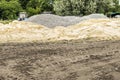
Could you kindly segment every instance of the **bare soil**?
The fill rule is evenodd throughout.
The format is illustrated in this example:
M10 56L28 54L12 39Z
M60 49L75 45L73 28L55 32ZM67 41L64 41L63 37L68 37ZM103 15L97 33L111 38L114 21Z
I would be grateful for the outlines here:
M120 41L100 41L96 42L88 41L62 41L60 42L55 42L37 43L39 42L33 43L8 43L0 44L0 80L120 80Z

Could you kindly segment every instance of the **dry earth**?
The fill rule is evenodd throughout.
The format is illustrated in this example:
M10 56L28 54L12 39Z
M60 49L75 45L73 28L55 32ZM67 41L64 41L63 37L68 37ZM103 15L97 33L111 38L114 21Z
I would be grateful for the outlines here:
M66 41L46 43L37 43L39 42L33 43L8 43L0 44L0 80L119 80L120 78L120 41L95 41L97 42L77 40L75 41Z
M8 24L0 24L0 43L17 42L37 42L43 41L41 42L52 41L65 40L69 40L86 39L94 39L99 41L104 40L120 40L120 20L119 18L117 19L92 19L80 22L80 23L66 27L62 26L58 26L54 28L49 28L45 26L39 25L33 23L25 22L14 21Z
M120 80L120 19L94 19L90 20L84 21L75 25L73 25L66 27L61 27L49 28L44 26L31 23L14 21L14 22L4 25L5 24L0 24L0 80Z

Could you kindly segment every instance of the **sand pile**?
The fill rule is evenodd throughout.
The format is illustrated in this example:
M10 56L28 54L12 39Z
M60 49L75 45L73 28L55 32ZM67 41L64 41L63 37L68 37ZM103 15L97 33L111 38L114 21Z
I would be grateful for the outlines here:
M76 24L82 21L92 19L107 18L105 15L101 14L93 14L81 17L79 16L60 16L52 14L41 14L39 15L35 15L27 19L26 21L35 23L44 25L44 26L48 27L52 28L50 27L61 26L66 26L64 27Z
M54 28L50 28L40 25L35 24L28 22L23 22L15 21L11 23L5 25L1 24L0 25L0 42L25 42L47 41L51 41L66 40L70 40L83 39L100 40L111 40L120 39L120 19L90 19L92 20L87 20L82 22L75 25L70 26L66 27L62 26L58 26Z

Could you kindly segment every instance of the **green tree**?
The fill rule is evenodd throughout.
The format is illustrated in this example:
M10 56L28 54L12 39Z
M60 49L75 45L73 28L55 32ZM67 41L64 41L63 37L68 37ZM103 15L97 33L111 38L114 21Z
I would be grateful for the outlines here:
M29 15L30 16L41 13L41 12L46 11L52 11L53 7L52 4L54 0L30 0L27 5L27 11Z
M0 1L0 19L6 20L9 19L13 19L17 18L17 17L19 13L22 9L20 5L17 1L8 1L10 2L6 1Z
M54 0L41 0L40 5L40 9L41 7L42 11L52 11L53 9L53 4Z
M94 13L96 10L96 4L95 0L55 0L53 6L54 6L54 10L56 14L61 15L82 15L80 14L84 15Z
M113 7L112 3L113 5L113 1L111 0L96 0L97 7L96 12L99 13L104 13L105 14L111 11L112 6Z
M26 6L29 2L31 0L19 0L19 4L20 3L22 8L26 10L26 7L28 6Z
M27 11L29 16L36 15L34 14L39 14L41 11L40 4L41 0L30 0L27 5Z
M113 0L113 6L115 7L112 8L112 12L120 12L120 9L119 0Z
M73 8L71 4L71 0L57 0L55 1L53 7L54 5L54 10L56 14L61 15L71 15L72 13L72 8Z
M82 12L84 15L91 14L91 13L95 13L96 11L97 6L95 0L83 0L84 4L83 3L84 6Z

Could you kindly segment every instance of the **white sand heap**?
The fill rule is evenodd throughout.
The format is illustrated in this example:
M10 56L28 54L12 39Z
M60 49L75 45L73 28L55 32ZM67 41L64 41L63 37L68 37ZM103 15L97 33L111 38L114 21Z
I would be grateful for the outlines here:
M120 39L120 19L90 19L92 20L87 20L75 25L70 26L66 27L59 26L54 28L49 28L44 26L31 23L27 22L24 22L14 21L11 23L5 25L1 24L0 25L0 42L26 42L43 41L50 41L67 40L71 40L82 39L105 40L113 40Z

